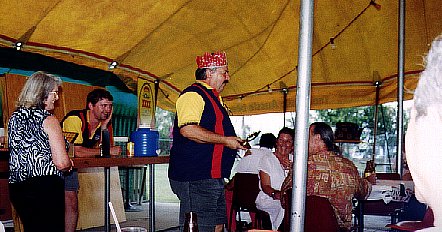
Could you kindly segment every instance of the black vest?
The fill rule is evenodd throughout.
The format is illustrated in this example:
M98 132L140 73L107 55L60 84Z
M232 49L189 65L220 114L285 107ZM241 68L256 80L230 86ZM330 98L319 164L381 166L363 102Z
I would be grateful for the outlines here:
M169 178L178 181L188 181L217 178L229 178L236 154L238 150L233 150L220 144L198 143L188 139L181 135L178 127L177 116L175 119L173 133L173 144L171 150L169 165ZM214 91L209 89L198 83L195 83L184 90L181 94L188 92L196 92L201 96L205 103L201 119L199 125L208 130L226 136L236 136L233 126L226 110L222 105Z

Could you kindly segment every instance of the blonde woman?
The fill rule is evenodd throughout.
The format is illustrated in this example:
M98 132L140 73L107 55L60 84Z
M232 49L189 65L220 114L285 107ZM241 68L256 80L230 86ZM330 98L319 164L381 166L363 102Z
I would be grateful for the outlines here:
M10 151L9 167L10 173L9 181L10 199L22 222L25 232L34 231L64 231L64 183L62 172L71 170L72 163L67 154L66 145L59 122L50 112L54 109L54 105L58 98L58 89L61 84L60 78L43 72L36 72L29 77L20 94L14 111L8 122L8 143Z

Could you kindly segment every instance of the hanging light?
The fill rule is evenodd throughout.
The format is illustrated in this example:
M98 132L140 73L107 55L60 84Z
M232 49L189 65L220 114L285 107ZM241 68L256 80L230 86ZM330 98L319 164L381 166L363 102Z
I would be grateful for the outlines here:
M273 91L270 85L267 85L268 91L269 93L273 93L271 92Z
M371 0L370 5L374 6L377 10L381 10L381 5L375 2L375 0Z
M288 86L282 81L279 82L281 90L284 94L286 94L288 93Z
M14 46L17 51L20 51L22 49L23 43L19 41L17 41Z
M332 37L330 39L330 45L332 50L333 48L333 51L336 47L335 42L334 44L334 39L336 38Z
M113 69L117 67L118 66L118 62L114 61L113 60L109 66L109 69Z

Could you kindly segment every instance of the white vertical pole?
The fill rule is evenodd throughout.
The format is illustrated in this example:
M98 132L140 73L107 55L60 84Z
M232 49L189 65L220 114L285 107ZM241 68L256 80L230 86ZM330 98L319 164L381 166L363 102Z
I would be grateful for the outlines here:
M309 117L310 105L311 83L312 44L314 0L301 0L300 17L299 43L298 54L298 73L296 99L296 118L295 129L296 131L294 145L295 143L295 157L293 169L293 176L292 205L290 231L295 232L304 231L305 210L306 192L307 167L308 151L308 137Z
M402 176L403 172L402 167L403 166L402 151L404 150L403 145L404 136L403 127L403 100L404 78L404 70L405 38L405 0L399 0L399 25L398 32L399 30L398 37L398 69L397 90L398 96L397 103L398 101L397 122L397 157L396 161L397 167L397 172Z

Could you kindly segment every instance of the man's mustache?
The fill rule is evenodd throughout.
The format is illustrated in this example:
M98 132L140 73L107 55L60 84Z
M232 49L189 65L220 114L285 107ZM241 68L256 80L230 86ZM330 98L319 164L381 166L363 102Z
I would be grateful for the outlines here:
M229 80L225 80L224 79L223 84L225 84L229 83Z

